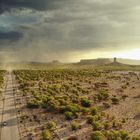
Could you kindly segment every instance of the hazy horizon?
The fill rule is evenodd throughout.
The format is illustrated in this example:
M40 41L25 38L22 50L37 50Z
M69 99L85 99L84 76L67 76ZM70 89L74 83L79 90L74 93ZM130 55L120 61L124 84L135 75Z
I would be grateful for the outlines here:
M114 58L112 57L140 60L140 28L139 26L140 20L139 16L140 12L140 0L123 0L125 1L117 0L58 0L41 0L37 1L31 0L29 1L25 0L19 1L21 0L2 0L0 3L0 61L4 63L7 62L27 61L40 62L48 62L54 60L58 60L64 62L77 62L82 59L109 58Z

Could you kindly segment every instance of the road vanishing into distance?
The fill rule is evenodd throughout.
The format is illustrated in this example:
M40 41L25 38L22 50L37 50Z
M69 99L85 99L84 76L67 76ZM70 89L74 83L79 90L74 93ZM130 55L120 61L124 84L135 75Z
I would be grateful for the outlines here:
M18 123L17 119L15 103L14 96L13 92L14 88L13 80L14 76L12 73L13 72L7 72L5 79L6 79L5 84L6 84L5 91L3 93L3 111L1 113L2 123L5 122L5 126L1 126L0 135L1 133L0 140L20 140L18 127Z

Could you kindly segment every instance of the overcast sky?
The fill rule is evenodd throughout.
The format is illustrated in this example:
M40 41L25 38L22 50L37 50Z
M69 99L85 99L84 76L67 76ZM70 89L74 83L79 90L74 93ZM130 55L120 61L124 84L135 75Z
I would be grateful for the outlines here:
M42 62L50 61L55 59L59 59L61 61L77 61L84 58L111 57L125 57L137 59L140 59L140 0L9 0L1 0L0 3L0 60L7 61L19 60L24 61L44 61Z

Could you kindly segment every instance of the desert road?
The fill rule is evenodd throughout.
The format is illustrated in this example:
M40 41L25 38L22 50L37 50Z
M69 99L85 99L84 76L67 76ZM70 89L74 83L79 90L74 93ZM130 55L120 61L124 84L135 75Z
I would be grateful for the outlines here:
M4 122L4 126L1 126L1 133L0 140L20 140L18 128L18 124L17 120L15 104L13 92L13 87L14 89L13 84L14 86L13 82L12 78L13 78L12 72L8 72L6 75L6 88L4 94L3 92L3 96L4 102L3 100L4 105L3 114L1 112L1 116L3 117L2 121L2 125Z

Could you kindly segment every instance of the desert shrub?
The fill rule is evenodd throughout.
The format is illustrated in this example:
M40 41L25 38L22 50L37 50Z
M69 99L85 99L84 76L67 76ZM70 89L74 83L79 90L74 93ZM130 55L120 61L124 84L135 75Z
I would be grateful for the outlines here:
M43 140L52 140L52 136L50 131L48 130L44 130L42 134L43 138Z
M105 138L103 134L99 131L96 131L92 133L91 136L91 140L104 140Z
M72 121L74 122L71 122L71 128L72 130L76 130L80 128L80 126L76 121Z
M74 114L78 113L80 110L80 108L75 104L71 104L73 105L61 106L60 109L60 113L64 113L68 111L73 113Z
M56 123L52 121L49 121L47 124L47 128L50 130L57 128L56 127Z
M89 111L89 109L84 107L81 107L80 110L83 114L87 114Z
M105 135L107 138L107 140L121 140L121 139L120 135L118 131L108 131Z
M71 95L70 98L70 99L73 103L78 104L79 102L79 96L75 95Z
M121 139L124 140L130 140L130 138L129 134L125 131L120 131Z
M74 104L66 106L66 110L69 111L73 112L74 113L79 112L79 108L78 105Z
M101 90L99 93L102 97L103 100L105 100L109 98L109 94L107 90Z
M106 129L106 130L110 128L110 123L109 122L105 122L104 125L104 129Z
M46 103L45 108L49 111L54 111L52 112L56 111L54 112L59 111L60 107L60 105L59 101L54 99L53 101L52 99Z
M35 108L39 108L39 107L41 103L38 101L33 99L28 101L27 102L27 107L31 109Z
M64 99L58 99L58 100L61 106L62 105L63 107L63 105L67 105L67 101Z
M93 121L92 123L92 127L94 131L100 130L100 123L96 121Z
M60 113L65 113L67 111L66 106L60 106Z
M99 110L95 107L92 107L91 110L91 114L94 115L92 116L97 115L98 111Z
M86 99L82 98L81 101L81 105L84 107L90 107L92 103L91 100Z
M103 100L107 100L109 98L109 94L107 90L100 90L102 91L98 91L100 92L94 96L94 100L102 101Z
M111 132L107 132L106 135L107 139L110 140L130 140L129 134L125 131L109 131Z
M74 94L78 94L79 93L78 90L73 88L72 90L71 88L71 92ZM75 86L76 86L76 85L75 84Z
M74 114L71 112L67 111L66 113L65 111L65 117L67 120L71 120L75 118Z
M92 124L93 122L98 120L98 117L96 116L89 115L87 118L87 122L88 124Z

